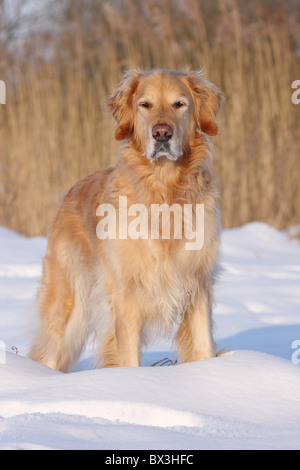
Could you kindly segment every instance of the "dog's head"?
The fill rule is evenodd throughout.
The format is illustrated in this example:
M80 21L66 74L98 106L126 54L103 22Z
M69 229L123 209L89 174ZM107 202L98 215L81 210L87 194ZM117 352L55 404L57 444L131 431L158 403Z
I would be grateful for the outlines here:
M150 72L143 73L136 71L127 72L118 88L109 99L109 105L113 115L117 121L118 125L115 136L117 140L132 139L140 146L147 157L151 160L164 156L171 160L176 160L186 152L198 129L211 136L217 135L218 129L215 119L223 98L222 93L210 82L202 78L201 72L180 73L163 70L155 70Z

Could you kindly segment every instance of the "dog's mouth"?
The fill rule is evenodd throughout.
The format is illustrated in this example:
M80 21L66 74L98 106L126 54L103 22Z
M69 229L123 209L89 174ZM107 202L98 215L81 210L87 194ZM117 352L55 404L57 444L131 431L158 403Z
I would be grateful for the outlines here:
M153 161L163 156L170 160L176 160L178 159L180 155L175 155L172 151L171 147L169 142L156 142L154 146L154 150L150 156L150 160Z

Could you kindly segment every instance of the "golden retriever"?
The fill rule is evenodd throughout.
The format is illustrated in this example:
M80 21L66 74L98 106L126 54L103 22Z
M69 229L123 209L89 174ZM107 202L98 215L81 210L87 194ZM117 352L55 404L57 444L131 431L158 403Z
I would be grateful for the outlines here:
M213 285L217 273L220 224L217 194L211 172L211 145L206 135L217 135L216 117L223 98L222 93L199 72L182 73L164 70L154 70L148 72L130 71L125 74L121 83L109 100L109 107L117 122L116 139L123 142L118 163L114 167L98 171L82 180L69 191L49 229L47 250L43 262L43 275L38 297L40 327L28 357L50 367L65 372L74 367L89 336L93 333L97 346L96 362L98 367L140 366L141 346L148 340L170 332L177 326L175 337L179 363L216 357L212 328ZM162 213L159 212L158 236L149 235L151 207L161 208L170 207L173 215L169 232L175 229L175 215L180 217L180 229L184 224L183 207L192 208L192 216L196 216L196 206L204 207L204 240L201 247L187 249L187 236L162 237ZM129 207L127 223L135 223L135 237L122 229L122 236L116 234L121 227L120 200ZM136 206L147 209L137 221L134 217ZM111 207L115 210L108 214Z

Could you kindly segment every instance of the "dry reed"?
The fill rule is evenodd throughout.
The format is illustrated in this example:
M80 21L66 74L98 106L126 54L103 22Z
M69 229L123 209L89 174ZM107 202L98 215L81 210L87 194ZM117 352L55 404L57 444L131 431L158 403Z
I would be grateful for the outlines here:
M106 109L106 98L117 84L123 71L133 67L145 68L194 69L204 66L208 77L224 92L226 99L219 121L220 134L214 139L215 147L214 167L220 191L224 227L232 227L254 220L264 221L280 228L299 223L300 197L299 187L300 165L300 107L291 103L291 83L300 77L300 21L297 15L297 2L228 0L205 1L201 0L111 0L74 0L67 2L55 35L36 32L28 37L18 54L4 43L0 44L0 77L7 85L7 105L0 105L0 223L27 235L43 234L65 192L78 180L96 169L113 163L118 146L113 138L114 125Z

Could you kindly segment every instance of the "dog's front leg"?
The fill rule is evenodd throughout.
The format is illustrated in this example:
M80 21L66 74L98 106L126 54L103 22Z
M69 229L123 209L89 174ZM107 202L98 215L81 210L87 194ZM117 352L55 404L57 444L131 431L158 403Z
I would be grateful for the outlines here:
M133 298L123 297L116 302L115 303L115 311L116 315L115 322L115 334L118 352L119 354L119 365L122 367L135 367L140 365L140 355L141 333L141 320L139 311Z
M196 296L193 302L186 311L183 319L179 326L176 337L177 345L178 349L179 363L195 361L216 357L212 328L212 299L211 288L203 289Z

